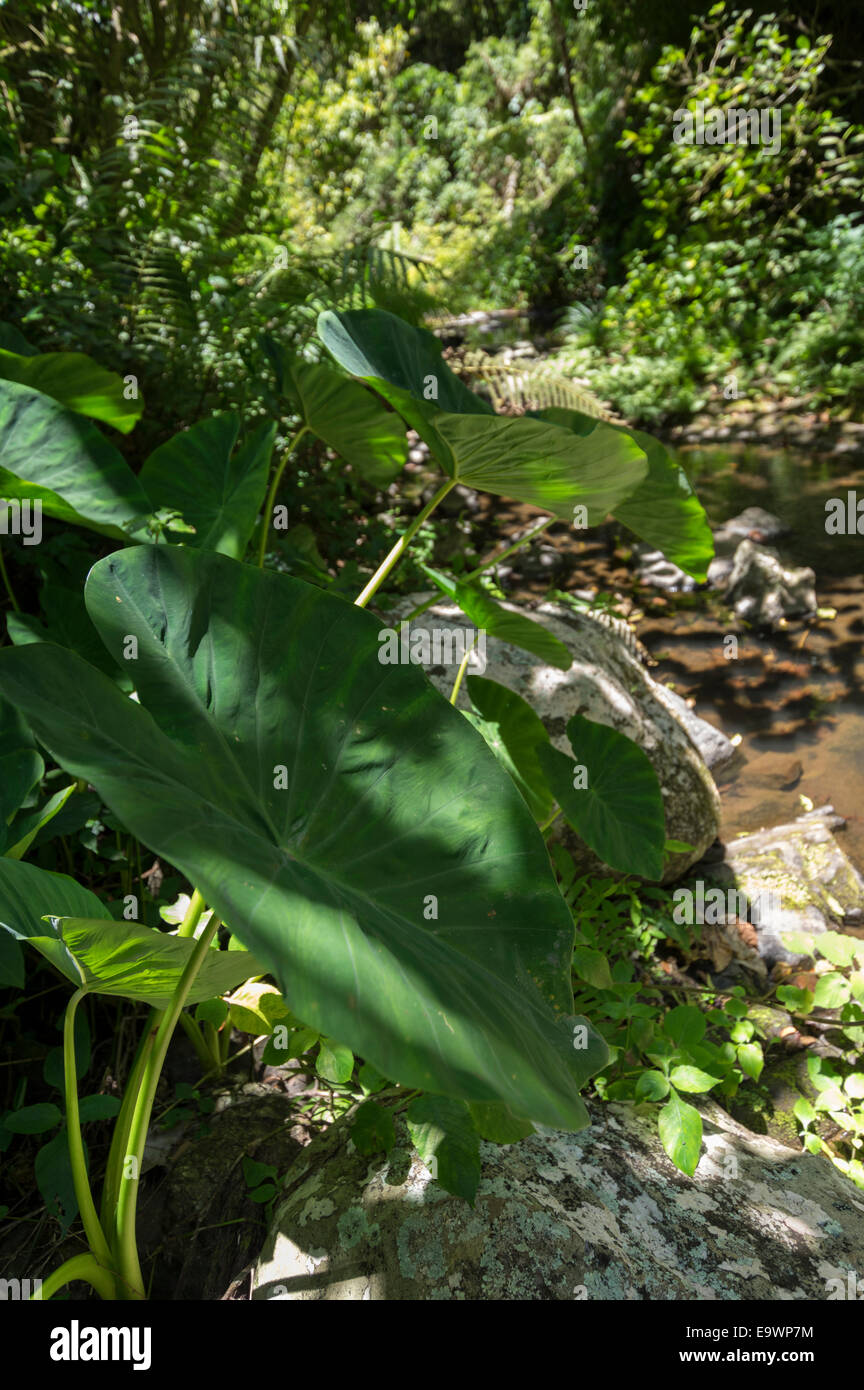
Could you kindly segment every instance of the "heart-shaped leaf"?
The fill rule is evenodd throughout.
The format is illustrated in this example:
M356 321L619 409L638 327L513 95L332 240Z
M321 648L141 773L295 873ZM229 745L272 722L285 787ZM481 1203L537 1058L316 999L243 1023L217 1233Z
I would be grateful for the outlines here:
M256 426L243 444L235 449L241 425L240 416L232 411L202 420L173 437L150 454L141 471L140 482L157 509L165 508L178 511L195 532L185 537L185 544L242 559L264 501L276 426L266 421Z
M28 499L40 501L45 513L68 523L84 526L116 538L129 539L123 527L152 512L150 501L121 454L95 427L38 390L13 382L0 380L0 496L7 500Z
M434 417L440 411L492 416L492 408L463 384L442 359L442 342L426 329L413 327L388 311L373 309L322 313L318 320L318 333L323 343L346 371L372 385L424 440L447 473L455 477L454 461L450 448L435 426Z
M585 507L585 525L598 525L636 490L647 474L646 456L631 437L602 422L592 421L593 428L583 437L558 426L525 416L488 418L471 415L436 414L433 421L440 437L446 442L453 460L453 477L466 486L511 498L550 512L563 519L573 521L576 506Z
M137 392L127 393L127 383L118 375L100 366L85 354L70 352L19 355L8 351L0 351L0 378L28 386L52 398L73 412L103 421L124 433L131 431L143 412L144 404Z
M524 797L536 821L541 824L549 818L554 802L537 755L537 747L550 738L538 715L522 697L497 682L476 675L467 678L468 693L478 715L473 721Z
M496 416L487 403L468 389L441 358L442 344L426 330L415 328L381 309L323 313L318 319L318 335L345 370L371 384L425 440L446 473L467 486L521 500L572 521L575 505L585 506L588 525L600 522L645 479L648 467L644 453L630 436L592 419L591 429L578 433L540 419Z
M303 424L373 485L386 486L400 473L407 455L407 437L399 416L387 410L377 397L357 382L339 373L326 364L298 363L271 339L268 344L268 354L276 368L280 389L289 396Z
M707 578L707 570L714 553L713 536L704 511L681 466L673 460L661 442L641 431L615 426L606 426L632 439L647 457L647 474L630 495L615 505L614 515L641 538L661 550L666 557L701 583ZM596 427L596 420L579 412L556 407L536 413L536 417L569 429L580 438L589 437Z
M56 935L31 937L30 942L78 988L86 987L89 992L136 1000L160 1009L166 1008L185 968L196 947L195 939L176 937L133 922L58 918L51 922ZM187 996L186 1003L193 1004L224 993L252 974L262 973L251 954L211 950L206 954Z
M573 924L553 876L543 841L520 795L481 738L414 667L380 665L377 618L332 595L294 579L180 547L131 548L98 562L87 583L88 610L113 654L129 632L138 636L137 703L123 697L108 679L62 648L32 646L0 650L0 685L60 763L89 781L141 841L186 873L237 935L272 970L294 1015L406 1085L476 1100L505 1100L518 1116L575 1129L587 1120L578 1089L607 1058L606 1046L581 1019L574 1027L569 969Z
M613 729L575 714L567 724L567 733L575 754L575 761L550 745L540 745L537 756L564 817L586 843L606 864L617 870L655 880L662 876L665 835L665 814L659 780L646 754L630 739Z

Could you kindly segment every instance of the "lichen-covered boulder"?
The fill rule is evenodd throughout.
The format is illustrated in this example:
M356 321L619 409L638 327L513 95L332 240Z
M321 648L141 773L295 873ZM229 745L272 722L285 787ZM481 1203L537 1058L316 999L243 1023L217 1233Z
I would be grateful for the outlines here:
M783 937L791 933L819 934L847 925L864 926L864 880L831 833L846 823L828 806L813 810L789 823L734 839L712 854L695 872L699 874L704 866L705 878L726 891L736 890L759 909L750 916L756 931L758 955L770 966L779 961L798 966L808 957L784 945Z
M385 1159L364 1158L353 1149L346 1125L337 1125L301 1153L289 1178L288 1196L277 1208L253 1280L253 1299L322 1300L796 1300L833 1298L860 1267L864 1236L864 1195L829 1162L748 1132L710 1101L704 1104L705 1136L702 1157L693 1180L676 1170L660 1147L655 1111L591 1103L592 1126L578 1134L544 1131L510 1147L482 1144L483 1171L475 1208L443 1192L405 1145Z
M573 665L565 672L514 646L487 635L485 641L485 669L469 663L468 674L483 674L515 691L531 705L544 724L554 745L572 756L565 726L575 713L623 732L646 752L658 776L665 804L667 837L692 846L692 851L671 855L663 881L675 880L699 859L718 834L720 800L713 780L692 736L696 715L685 724L638 658L633 639L585 615L551 603L531 607L503 604L508 611L524 613L559 638L573 652ZM411 632L471 629L458 606L442 601L409 623ZM574 855L580 872L612 873L560 819L553 833ZM449 697L455 680L456 666L432 666L426 671L436 688ZM418 605L421 595L399 603L387 621L395 625ZM457 702L460 708L471 709L464 681Z

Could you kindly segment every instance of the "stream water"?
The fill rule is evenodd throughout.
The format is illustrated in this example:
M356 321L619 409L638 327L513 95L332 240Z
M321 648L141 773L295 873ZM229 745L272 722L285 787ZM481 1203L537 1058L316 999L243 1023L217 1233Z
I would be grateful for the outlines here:
M649 612L638 633L660 663L653 674L695 701L695 711L730 735L741 734L740 757L726 775L720 774L724 836L799 815L801 794L818 805L829 802L849 821L843 843L850 856L864 870L864 580L861 573L864 536L827 534L825 501L857 489L864 499L864 460L859 456L825 456L755 447L729 447L678 451L712 522L719 524L755 504L779 517L789 531L772 544L786 564L814 569L819 607L836 609L836 617L811 625L795 621L772 635L740 631L738 660L727 660L723 653L722 636L737 630L717 604L699 593L664 615Z

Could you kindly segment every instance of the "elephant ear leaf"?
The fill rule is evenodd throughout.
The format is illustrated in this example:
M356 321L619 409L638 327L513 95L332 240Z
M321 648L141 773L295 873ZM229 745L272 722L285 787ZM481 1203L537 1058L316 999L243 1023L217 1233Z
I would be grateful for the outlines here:
M646 475L633 492L614 506L614 516L642 539L661 550L666 557L701 583L707 578L707 570L714 553L713 536L704 511L684 471L658 440L639 430L608 425L604 427L631 438L645 454L648 466ZM579 437L587 437L596 427L597 421L577 411L554 407L538 413L536 417L571 431Z
M241 423L239 415L231 411L199 422L170 439L151 454L142 468L140 479L155 507L177 511L194 530L185 542L191 546L213 551L242 559L264 501L277 426L267 421L257 425L243 444L236 448Z
M289 1008L308 1028L339 1042L396 1082L467 1101L504 1101L519 1119L578 1129L588 1118L578 1090L609 1056L600 1037L571 1014L572 917L558 890L544 842L520 794L475 730L414 667L381 664L378 619L331 594L295 579L183 547L142 545L110 556L93 567L87 585L88 608L111 653L119 657L127 634L138 638L135 702L123 697L110 680L68 651L34 645L0 650L0 683L59 763L88 780L141 842L183 871L277 982Z
M131 527L138 525L152 510L149 499L122 455L94 426L47 395L27 385L0 379L0 495L6 500L37 500L47 515L126 541Z
M535 752L564 817L602 861L620 872L637 874L654 881L662 877L665 836L665 813L659 780L647 755L630 739L613 729L575 714L567 724L567 734L575 755L575 761L549 744L541 744Z
M350 375L365 381L390 403L427 444L443 469L453 477L455 464L451 449L436 427L433 418L441 411L490 417L494 414L488 403L467 388L442 359L442 343L428 330L411 326L395 315L383 310L324 311L318 318L318 335L335 359Z
M584 506L588 524L598 524L643 481L647 470L646 456L634 439L596 420L587 438L542 419L497 416L488 404L466 387L441 358L441 342L426 330L415 328L381 309L323 313L318 320L318 335L338 362L349 372L375 388L425 440L442 468L452 479L470 487L519 500L572 521L574 506Z
M142 414L144 406L132 377L131 382L100 366L83 353L61 352L32 355L0 350L0 379L14 381L40 391L74 412L106 423L123 433L131 431Z
M266 339L265 346L275 370L280 389L291 401L303 424L373 485L386 486L400 473L407 456L407 437L399 415L387 410L381 400L357 381L343 375L325 363L309 364L293 358L271 339Z
M192 938L180 938L133 922L55 918L50 920L51 934L31 937L29 941L78 988L86 988L89 993L104 994L142 1002L165 1010L197 945ZM187 1003L194 1004L221 995L262 969L249 953L208 950L187 995Z

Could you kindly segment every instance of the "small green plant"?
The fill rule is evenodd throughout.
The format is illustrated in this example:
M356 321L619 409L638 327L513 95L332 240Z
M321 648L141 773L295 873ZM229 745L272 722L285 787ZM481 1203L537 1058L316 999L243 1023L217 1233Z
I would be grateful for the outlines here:
M854 937L829 931L813 936L802 933L784 934L784 944L791 950L807 954L815 959L813 987L782 983L776 990L777 999L797 1018L823 1028L839 1053L835 1058L811 1054L807 1058L808 1077L816 1094L813 1101L802 1095L792 1109L800 1125L805 1148L811 1153L823 1153L860 1187L864 1189L864 1056L864 944ZM815 1130L829 1120L834 1133L828 1138Z
M656 968L655 953L657 945L670 940L686 959L698 949L697 929L674 922L670 894L663 888L575 876L572 858L560 845L552 848L566 901L572 905L576 930L573 965L575 997L608 1043L611 1061L593 1080L594 1091L605 1100L657 1105L660 1136L667 1154L682 1171L692 1176L701 1154L702 1120L698 1110L682 1097L713 1092L728 1101L746 1080L758 1082L764 1063L763 1048L740 985L722 997L710 989L700 992L697 1002L674 1003L677 994ZM667 853L678 847L667 843Z

